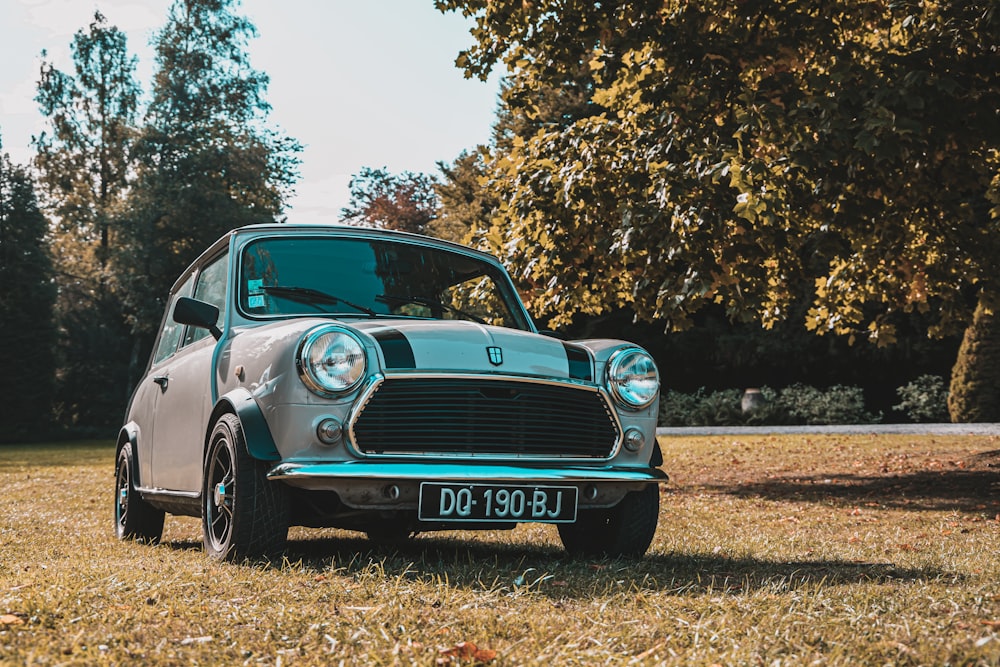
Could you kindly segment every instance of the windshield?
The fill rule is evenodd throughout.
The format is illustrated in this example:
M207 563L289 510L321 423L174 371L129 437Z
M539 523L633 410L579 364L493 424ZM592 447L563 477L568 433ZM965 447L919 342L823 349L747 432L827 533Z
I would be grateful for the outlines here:
M371 239L287 237L253 241L246 246L241 256L239 302L240 310L252 317L329 314L345 317L401 317L427 319L460 319L519 329L529 328L505 275L493 265L463 254L412 244Z

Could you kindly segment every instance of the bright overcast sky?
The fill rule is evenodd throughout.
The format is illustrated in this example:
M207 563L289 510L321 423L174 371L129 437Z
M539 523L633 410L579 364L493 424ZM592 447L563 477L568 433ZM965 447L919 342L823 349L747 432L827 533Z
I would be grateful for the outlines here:
M498 81L495 76L487 83L465 78L453 63L460 50L472 44L467 22L459 15L439 13L431 0L244 0L238 9L256 25L260 36L250 43L251 65L271 76L267 98L273 107L270 122L303 144L301 178L287 217L296 222L334 222L348 199L348 180L363 167L387 167L391 171L436 172L437 161L452 162L463 150L488 141L496 109ZM96 8L129 36L129 50L139 57L138 75L147 95L154 61L149 39L164 23L171 0L0 0L0 140L14 162L26 164L32 153L30 142L45 126L34 99L41 50L46 49L59 68L71 72L70 45L74 32L90 24Z

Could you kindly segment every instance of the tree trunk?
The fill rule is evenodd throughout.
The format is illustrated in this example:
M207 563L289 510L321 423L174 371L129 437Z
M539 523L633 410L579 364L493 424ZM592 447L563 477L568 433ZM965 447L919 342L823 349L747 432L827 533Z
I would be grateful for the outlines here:
M965 332L952 373L948 404L951 421L957 423L1000 422L1000 316L986 305L987 295L981 295L972 322Z

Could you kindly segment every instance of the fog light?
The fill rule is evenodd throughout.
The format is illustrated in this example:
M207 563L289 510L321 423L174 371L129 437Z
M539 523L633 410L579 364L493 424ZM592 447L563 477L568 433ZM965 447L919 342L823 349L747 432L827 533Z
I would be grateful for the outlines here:
M645 443L645 438L643 432L634 428L630 428L625 435L624 445L626 449L632 452L636 452L640 450Z
M320 421L317 427L317 436L320 441L328 445L334 445L340 442L343 436L343 428L341 422L335 418L329 417Z

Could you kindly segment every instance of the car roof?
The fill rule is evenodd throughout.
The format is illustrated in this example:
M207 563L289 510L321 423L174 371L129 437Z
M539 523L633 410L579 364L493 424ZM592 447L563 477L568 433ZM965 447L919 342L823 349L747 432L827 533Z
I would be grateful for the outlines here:
M190 274L192 269L218 254L231 245L236 237L267 237L276 233L294 235L313 233L320 233L355 238L394 239L401 242L422 244L455 251L474 256L496 265L498 261L495 256L464 245L446 240L404 231L362 226L320 223L280 223L276 222L243 226L229 231L212 244L184 269L171 287L170 293L173 294Z

